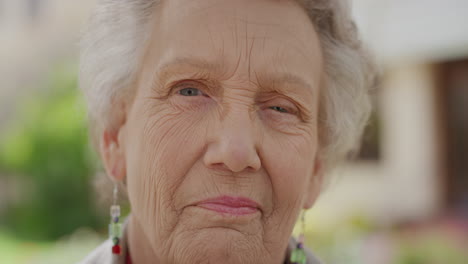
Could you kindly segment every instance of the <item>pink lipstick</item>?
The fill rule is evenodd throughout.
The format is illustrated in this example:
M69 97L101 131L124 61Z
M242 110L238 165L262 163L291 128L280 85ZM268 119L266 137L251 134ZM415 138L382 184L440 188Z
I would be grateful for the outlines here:
M242 215L246 215L255 213L259 211L259 205L255 202L247 198L243 197L223 196L218 196L220 197L211 198L197 203L196 206L209 210L224 214L228 214L238 216Z

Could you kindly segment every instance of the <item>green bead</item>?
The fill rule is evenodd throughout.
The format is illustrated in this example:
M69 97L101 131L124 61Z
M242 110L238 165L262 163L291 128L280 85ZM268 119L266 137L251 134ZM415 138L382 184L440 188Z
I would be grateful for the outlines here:
M109 225L109 234L111 238L118 237L119 239L122 235L122 227L121 223L112 223L110 224Z
M307 262L306 254L305 253L303 249L297 248L292 251L290 261L293 263L302 264L306 264Z

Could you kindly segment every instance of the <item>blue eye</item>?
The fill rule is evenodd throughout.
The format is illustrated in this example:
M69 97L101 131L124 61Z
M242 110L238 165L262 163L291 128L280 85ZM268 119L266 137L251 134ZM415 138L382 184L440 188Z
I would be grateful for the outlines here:
M199 89L193 88L186 88L179 90L179 92L178 93L184 96L193 96L202 95L202 93Z
M284 108L277 106L271 106L273 107L269 107L269 108L282 113L288 113L288 110Z

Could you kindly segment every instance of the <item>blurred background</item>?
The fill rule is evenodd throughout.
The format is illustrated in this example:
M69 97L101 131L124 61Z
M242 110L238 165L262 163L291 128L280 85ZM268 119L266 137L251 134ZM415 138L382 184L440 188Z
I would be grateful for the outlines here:
M340 168L314 208L307 213L307 244L328 264L468 264L468 0L409 0L405 1L373 0L354 0L353 5L355 17L364 39L375 53L382 75L379 88L373 91L374 112L364 138L361 153ZM78 40L85 20L94 4L94 0L0 0L0 263L36 264L73 263L81 259L106 238L108 204L94 193L95 172L101 166L89 146L84 105L77 88Z

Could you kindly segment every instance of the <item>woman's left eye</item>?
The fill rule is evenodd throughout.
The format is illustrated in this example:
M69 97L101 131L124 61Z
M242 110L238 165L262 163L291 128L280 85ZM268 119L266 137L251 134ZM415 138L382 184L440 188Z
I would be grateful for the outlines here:
M269 107L269 108L282 113L288 113L290 112L286 109L282 107L276 106L271 106L273 107Z
M178 91L178 94L180 94L184 96L194 96L203 95L201 91L198 89L191 87L187 88L184 88Z

